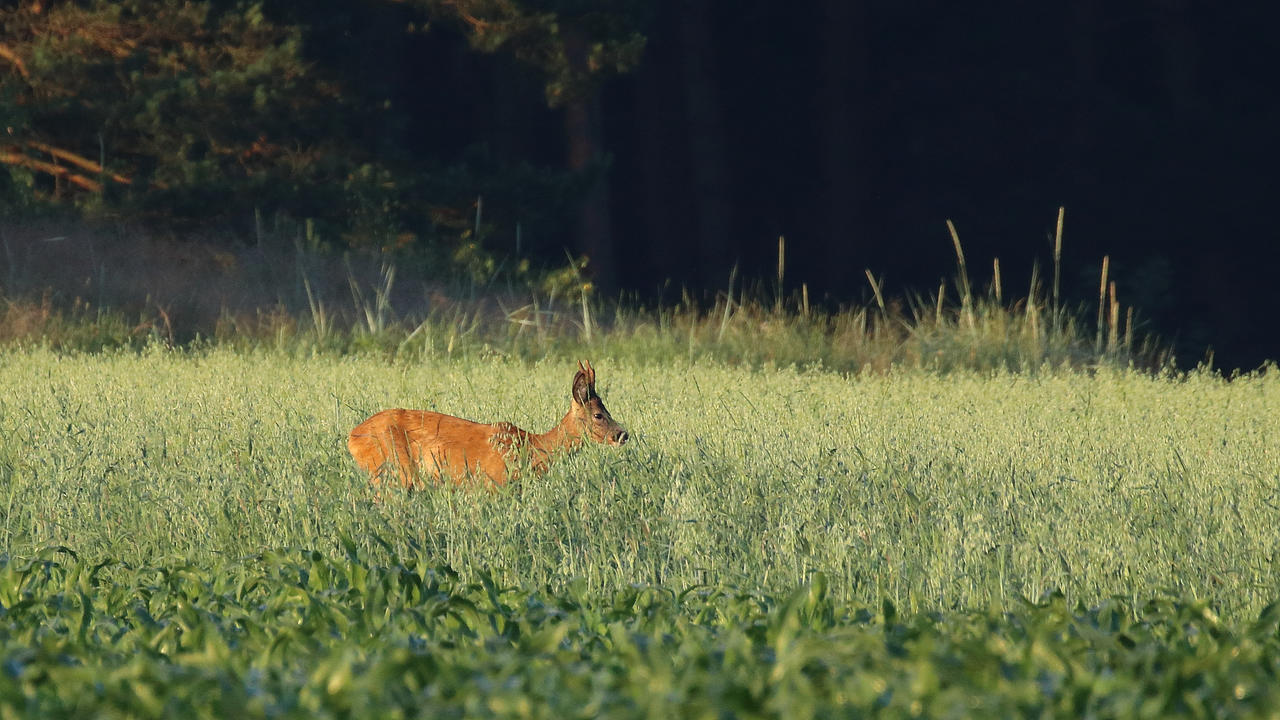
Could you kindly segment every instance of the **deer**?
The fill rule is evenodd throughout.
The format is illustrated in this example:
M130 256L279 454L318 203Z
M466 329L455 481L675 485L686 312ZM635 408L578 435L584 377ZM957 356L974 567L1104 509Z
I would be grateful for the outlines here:
M612 418L595 389L595 372L589 361L580 361L571 388L569 410L555 427L544 433L532 433L507 422L481 423L433 411L402 409L389 409L378 412L355 427L349 435L348 448L359 467L369 473L371 483L376 487L389 480L397 480L406 489L416 489L419 480L430 479L438 482L446 477L459 485L469 477L485 477L498 488L518 477L521 467L529 467L536 476L545 473L553 458L579 448L586 438L605 445L622 446L629 438L629 433Z

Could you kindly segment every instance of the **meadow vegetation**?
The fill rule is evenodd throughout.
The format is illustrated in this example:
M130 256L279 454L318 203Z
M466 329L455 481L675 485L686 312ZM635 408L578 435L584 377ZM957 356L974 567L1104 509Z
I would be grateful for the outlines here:
M274 717L425 716L820 716L855 710L891 715L1052 714L1101 716L1263 714L1277 702L1280 491L1280 380L1273 365L1227 379L1205 368L1180 373L1140 339L1103 275L1097 311L1067 309L1053 282L1031 281L1028 298L1006 303L998 281L975 293L956 237L958 277L932 297L887 302L870 272L868 305L825 310L779 282L658 307L600 301L571 265L557 281L520 291L436 294L406 313L396 267L328 267L298 249L295 282L272 309L251 312L223 301L271 287L227 281L220 296L121 308L55 294L13 296L0 323L0 717L102 714ZM593 445L508 488L444 487L376 492L345 451L346 432L377 409L410 406L545 431L564 414L577 356L596 364L600 392L633 439L621 449Z
M398 556L373 564L350 548L336 559L312 552L269 552L210 566L178 562L140 568L85 561L55 550L17 563L0 558L0 600L6 607L0 638L0 711L7 716L242 717L246 718L447 717L593 718L598 717L822 717L838 714L929 717L1008 716L1169 717L1267 716L1280 698L1274 675L1280 614L1273 605L1253 623L1224 624L1205 603L1154 601L1137 608L1108 599L1089 609L1071 607L1059 595L997 611L901 615L890 601L870 609L832 601L823 575L780 598L704 587L682 591L644 585L593 596L574 584L555 594L505 587L484 574L467 583L449 569Z
M1227 381L1206 372L1180 376L1106 370L1039 374L894 372L851 375L791 368L762 371L710 363L638 363L598 358L600 391L634 439L624 448L589 447L553 466L547 476L495 493L448 489L375 495L344 449L347 430L378 409L405 406L449 412L484 421L505 419L539 431L556 423L567 405L573 366L556 360L530 365L497 358L389 364L376 357L298 357L224 350L178 352L155 348L141 354L61 355L42 350L7 351L0 397L6 548L23 556L49 544L136 565L175 556L197 562L292 546L335 553L343 536L376 559L382 548L427 553L461 571L484 569L502 582L535 587L580 582L596 593L640 583L677 587L706 583L780 592L825 571L836 599L875 604L886 597L907 612L1000 606L1057 590L1073 601L1119 596L1139 602L1156 590L1211 600L1229 617L1249 617L1271 601L1280 578L1274 529L1280 521L1279 438L1271 421L1280 411L1280 379L1272 370Z
M1013 292L995 259L985 285L970 271L956 229L948 223L957 263L955 276L931 293L893 297L871 270L851 278L851 293L862 284L865 302L848 304L810 296L807 285L786 278L786 244L780 237L776 278L743 281L733 269L720 292L699 295L672 288L651 297L602 297L586 276L586 258L569 258L563 267L542 267L482 253L444 260L411 253L363 255L337 252L307 225L283 225L241 242L205 242L191 236L177 240L135 229L50 221L0 229L5 271L0 278L0 346L40 346L63 352L91 352L120 348L139 350L155 343L181 348L217 346L300 356L370 354L405 362L498 355L533 362L548 358L607 357L645 363L710 360L753 367L800 366L847 372L909 367L936 371L1005 369L1031 373L1062 367L1169 368L1173 349L1149 335L1136 309L1122 303L1104 257L1097 296L1087 302L1068 300L1061 290L1061 213L1054 253L1044 272L1034 267L1024 295Z
M375 493L344 451L345 431L376 409L404 404L545 429L564 412L573 366L557 359L533 364L502 357L400 359L154 346L140 351L70 354L30 347L0 353L0 477L4 491L0 704L8 714L72 714L109 708L140 715L348 716L354 712L532 717L719 713L771 717L822 714L835 708L931 715L978 711L1125 714L1256 712L1275 700L1278 478L1280 382L1272 369L1228 380L1207 372L1150 374L1130 370L838 373L822 369L734 367L719 363L597 358L601 393L634 437L625 448L588 447L534 479L497 493L449 488Z

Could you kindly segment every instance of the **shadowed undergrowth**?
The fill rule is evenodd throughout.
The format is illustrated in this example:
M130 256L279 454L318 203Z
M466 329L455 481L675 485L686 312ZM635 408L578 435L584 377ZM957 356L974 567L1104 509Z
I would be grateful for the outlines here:
M204 244L163 242L146 236L97 239L89 231L41 239L55 230L4 233L8 277L0 294L0 345L41 345L65 352L140 347L156 342L171 346L219 345L305 355L368 352L399 359L503 355L523 359L608 355L640 362L707 359L758 366L819 366L840 371L889 368L1038 370L1043 367L1166 367L1171 361L1168 351L1143 333L1132 309L1121 306L1104 260L1096 311L1066 304L1059 290L1061 237L1059 233L1049 279L1033 270L1026 297L1006 298L997 260L985 292L975 290L957 234L951 225L958 274L931 294L886 299L876 275L866 271L867 304L834 306L810 301L807 284L786 293L785 246L780 240L777 278L772 282L742 283L730 272L726 289L709 297L684 294L672 304L641 298L602 299L582 274L582 261L544 273L446 280L411 259L359 258L331 254L302 242L262 242L233 251Z

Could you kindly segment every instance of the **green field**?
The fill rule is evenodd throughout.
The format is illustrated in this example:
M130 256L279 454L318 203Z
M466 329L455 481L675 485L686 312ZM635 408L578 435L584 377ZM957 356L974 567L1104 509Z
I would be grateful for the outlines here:
M1084 713L1112 716L1274 711L1280 648L1272 602L1280 597L1280 379L1273 370L1227 381L1207 373L1159 377L1124 370L850 374L700 363L652 364L595 357L600 393L634 440L622 449L593 446L503 493L444 489L374 494L345 452L346 431L378 408L412 406L546 430L566 410L573 365L565 360L528 365L496 357L389 362L372 356L306 358L284 353L154 349L98 356L11 349L0 354L0 494L4 558L0 573L0 716L100 713L295 716L486 714L555 717L576 714L805 716L845 706L902 715Z

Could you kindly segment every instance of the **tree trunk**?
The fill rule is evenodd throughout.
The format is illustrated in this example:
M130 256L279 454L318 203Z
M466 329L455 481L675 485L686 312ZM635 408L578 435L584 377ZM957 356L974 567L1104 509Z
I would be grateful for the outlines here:
M567 139L569 169L579 173L593 173L593 179L583 198L578 220L578 250L590 258L588 269L597 287L604 292L611 292L618 282L612 240L607 169L604 165L604 147L599 90L592 85L586 89L573 92L565 103L564 125ZM584 78L587 72L587 43L581 33L567 28L564 32L565 51L571 68Z
M669 140L673 124L670 119L674 81L673 73L666 71L665 56L655 43L646 48L647 58L637 70L635 89L634 134L642 189L642 229L635 237L643 238L643 247L637 255L643 256L647 272L658 271L667 275L649 279L671 280L672 264L670 258L684 256L688 241L678 235L684 229L676 219L683 214L678 202L685 197L684 188L679 182L686 174L674 172Z
M1151 6L1155 15L1156 38L1162 50L1165 85L1175 110L1179 112L1186 112L1194 109L1198 102L1199 51L1196 34L1193 29L1189 0L1151 0Z
M725 132L721 108L715 92L719 86L718 68L715 63L709 4L703 0L686 0L679 14L679 33L684 64L684 91L688 124L690 161L696 221L694 243L695 279L704 288L717 287L725 281L730 268L737 259L730 253L731 213L731 191L725 145Z
M865 139L868 122L873 113L874 103L868 87L868 53L866 9L862 0L823 0L821 17L823 54L819 89L820 125L819 165L824 181L823 226L826 236L816 246L830 250L819 254L826 259L817 270L824 287L834 288L847 278L860 246L865 247L867 222L867 191L870 166Z
M1098 55L1096 39L1097 26L1100 20L1097 0L1078 0L1071 4L1067 43L1072 62L1070 93L1071 110L1069 132L1064 146L1065 154L1063 162L1074 191L1083 194L1091 189L1095 179L1090 169L1094 151L1096 120L1096 108L1101 101L1098 83ZM1063 198L1067 201L1075 198Z

